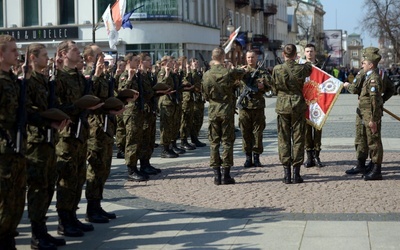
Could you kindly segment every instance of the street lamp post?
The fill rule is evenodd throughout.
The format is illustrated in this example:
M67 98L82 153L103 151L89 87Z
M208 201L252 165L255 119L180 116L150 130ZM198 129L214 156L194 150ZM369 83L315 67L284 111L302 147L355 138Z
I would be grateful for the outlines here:
M96 40L95 35L96 30L95 15L95 0L92 0L92 41L94 44Z

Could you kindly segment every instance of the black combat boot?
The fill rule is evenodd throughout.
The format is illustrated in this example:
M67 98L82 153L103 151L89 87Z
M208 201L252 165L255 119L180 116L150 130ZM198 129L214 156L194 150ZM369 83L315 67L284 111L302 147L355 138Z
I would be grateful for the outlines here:
M58 215L58 227L57 231L59 235L62 235L70 237L81 237L84 235L83 231L76 227L71 217L69 212L64 210L59 210L57 211Z
M222 167L223 174L222 175L222 184L228 185L229 184L235 184L235 180L230 175L230 171L231 167Z
M369 173L373 168L374 164L371 159L368 164L366 166L365 173Z
M109 219L102 214L100 204L100 200L98 199L90 199L88 200L87 201L87 209L86 216L85 220L92 223L108 223L109 221Z
M187 139L185 138L183 139L181 139L181 144L180 148L186 150L194 150L197 148L188 143Z
M283 183L287 184L291 184L292 183L291 174L291 166L285 166L283 167L284 169L284 174Z
M254 159L253 160L254 166L257 167L262 167L262 164L260 163L259 156L261 155L254 153L253 156Z
M145 159L140 159L140 172L145 175L155 175L159 173L155 168L150 165L149 161L143 160Z
M372 170L368 173L364 175L364 179L365 181L372 180L382 180L381 168L381 164L373 164L373 166Z
M171 149L170 149L169 145L165 145L163 146L164 148L161 154L161 158L177 158L179 155L176 153Z
M150 164L150 159L142 159L144 165L145 165L149 168L154 170L158 173L159 173L163 172L160 170L162 169L156 168ZM142 165L142 162L141 163Z
M249 168L253 166L252 157L252 153L250 153L246 152L246 160L244 164L244 168Z
M174 152L179 155L179 154L183 154L187 152L185 150L178 147L176 141L177 140L175 140L171 142L172 146L172 148L173 152Z
M307 155L307 159L305 163L304 164L305 167L307 168L315 166L314 154L314 150L308 150L306 151Z
M303 179L300 175L300 170L301 166L293 166L293 183L303 183Z
M143 181L147 181L149 179L148 175L145 175L139 171L136 165L132 166L127 166L128 168L128 180L133 181L139 182Z
M217 185L221 185L221 167L213 167L214 175L214 184Z
M92 224L88 223L83 223L77 218L76 211L71 211L70 214L72 221L73 225L77 228L83 231L84 232L94 231L94 228Z
M192 134L191 138L191 142L197 147L205 147L206 145L206 144L200 141L199 140L197 136L193 136Z
M47 229L45 224L43 223L31 222L32 237L31 238L31 249L50 250L56 250L57 246L48 240L47 235Z
M44 235L45 239L56 246L62 246L66 245L66 243L65 239L61 238L56 238L49 234L47 228L46 224L47 218L46 216L43 220L41 225L42 225L44 231Z
M124 159L125 157L124 151L121 149L119 149L117 153L117 158L120 159Z
M357 165L350 169L345 171L346 174L348 174L352 175L362 173L360 174L365 174L366 170L365 164L366 160L364 159L357 161Z
M60 238L56 238L52 236L48 233L47 233L45 237L46 237L48 241L57 246L62 246L66 245L66 243L65 239Z
M316 166L320 168L323 167L324 167L324 166L321 161L320 158L320 150L315 150L314 153L314 161Z

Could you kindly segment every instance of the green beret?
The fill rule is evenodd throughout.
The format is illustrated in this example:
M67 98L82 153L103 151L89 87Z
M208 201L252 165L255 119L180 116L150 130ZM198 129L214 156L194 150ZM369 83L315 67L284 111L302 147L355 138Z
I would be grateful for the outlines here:
M100 98L97 97L93 95L84 95L84 96L74 102L74 105L78 107L78 108L85 109L92 107L100 103L101 102Z
M71 118L67 115L67 114L60 110L56 108L52 108L50 109L49 109L40 113L41 116L46 119L57 121L61 121L66 120Z

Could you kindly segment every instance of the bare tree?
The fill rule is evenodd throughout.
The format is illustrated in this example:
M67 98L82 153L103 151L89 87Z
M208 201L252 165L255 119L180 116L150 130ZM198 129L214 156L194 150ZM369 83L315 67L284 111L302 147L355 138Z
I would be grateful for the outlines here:
M400 15L400 0L364 0L364 8L366 13L362 20L362 30L367 32L373 37L388 40L393 46L394 52L399 59L400 57Z

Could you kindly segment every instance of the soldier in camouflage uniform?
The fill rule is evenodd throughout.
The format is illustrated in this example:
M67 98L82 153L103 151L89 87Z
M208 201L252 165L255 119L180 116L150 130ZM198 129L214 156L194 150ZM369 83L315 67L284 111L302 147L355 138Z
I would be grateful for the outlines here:
M354 94L359 94L359 101L358 114L356 122L356 141L355 141L357 161L358 161L357 165L351 169L346 171L346 174L351 174L364 173L364 180L382 180L381 167L383 156L383 148L381 140L381 117L383 114L383 103L382 92L384 91L384 87L382 79L379 75L376 70L377 65L382 57L378 53L379 49L370 47L365 49L363 54L364 58L362 66L363 71L357 75L354 83L352 84L345 82L344 87ZM368 153L370 153L373 166L371 170L367 173L366 172L365 162L368 156Z
M246 54L246 59L247 63L246 70L247 72L241 83L243 89L245 85L253 85L248 87L259 89L256 93L249 93L249 96L243 99L241 103L242 107L239 111L239 124L242 134L242 139L243 151L246 155L246 160L244 164L244 167L248 168L253 166L258 167L262 166L259 159L260 154L263 152L263 132L266 126L264 110L265 108L265 102L264 93L270 89L269 85L267 83L271 81L267 72L261 69L254 75L254 79L251 78L252 74L257 70L257 54L253 51L248 51ZM253 160L253 154L254 156L254 163Z
M117 156L118 159L123 159L125 158L125 154L126 134L126 130L125 125L123 119L123 115L121 114L116 116L117 125L116 130L115 139L116 137L116 145L118 149ZM117 63L117 70L115 76L115 89L118 90L118 87L119 79L126 67L126 62L121 58L122 59L115 63Z
M186 64L186 57L180 57L176 59L172 56L173 65L173 69L171 72L171 76L173 81L174 87L175 92L171 94L173 102L176 107L175 111L172 115L174 121L176 121L173 127L175 135L171 142L172 150L177 154L183 154L187 151L182 147L178 147L176 142L179 135L179 130L181 125L182 111L182 102L183 96L182 94L184 89L183 83L183 79L185 75L186 68L182 66ZM190 145L191 149L196 149L192 148Z
M76 212L81 196L83 186L86 180L87 139L89 135L89 125L87 119L87 111L83 109L76 107L73 103L85 95L91 93L90 87L82 73L77 70L76 65L81 59L80 52L74 41L67 40L60 43L58 47L59 55L63 61L63 68L58 72L57 81L56 95L61 108L70 116L72 123L60 132L60 139L56 146L58 178L57 187L57 203L56 205L59 218L58 233L62 235L74 237L79 237L84 235L83 231L93 231L94 227L90 224L84 224L77 219ZM102 104L99 104L88 108L94 110L99 108Z
M27 195L28 211L28 215L31 222L32 234L31 245L32 249L53 249L66 244L65 239L56 239L47 233L46 220L46 214L52 200L57 177L55 147L57 131L55 128L64 128L68 121L58 122L42 121L41 126L35 126L29 125L27 128L28 139L26 156L27 158L27 176L28 190ZM55 81L48 82L48 77L42 73L47 67L48 56L46 48L43 44L38 44L34 43L29 46L29 60L33 68L33 73L28 86L28 92L32 101L32 105L30 109L42 112L50 108L57 107L55 93Z
M0 65L1 69L0 74L0 226L0 246L4 249L15 249L15 236L19 234L15 231L22 217L25 203L26 181L26 159L24 156L25 144L23 143L20 153L16 153L15 148L17 133L17 125L20 118L16 111L19 107L20 85L16 77L11 70L11 66L16 65L18 58L18 51L15 38L9 35L0 35ZM26 80L30 78L30 70L26 76ZM28 99L26 107L30 106Z
M223 66L225 55L223 48L215 48L212 52L212 56L213 64L210 70L203 75L202 89L205 100L209 102L209 127L208 136L210 143L210 166L214 172L214 185L227 184L234 184L235 180L230 175L230 171L233 164L233 146L235 138L234 127L234 116L235 110L234 91L237 87L236 80L243 78L244 70L235 68L229 69ZM220 157L219 147L223 145L222 157ZM232 64L226 66L232 68ZM221 174L221 165L222 169L223 174Z
M149 177L145 170L139 171L137 164L140 157L143 140L143 131L145 106L144 105L144 93L148 90L141 77L141 74L137 72L139 64L139 60L138 56L128 52L124 59L126 63L126 69L121 75L119 81L119 90L128 89L133 89L139 92L139 97L136 102L131 103L126 106L126 109L123 114L124 121L126 128L125 162L128 168L128 178L132 181L147 181Z
M193 109L193 120L190 133L191 141L196 147L204 147L207 145L198 139L201 128L203 124L204 114L204 106L205 102L201 92L201 83L203 74L200 70L199 63L197 59L193 58L190 61L191 65L190 78L193 83L195 87L193 93L194 102Z
M311 124L306 123L305 128L305 148L307 155L307 159L304 165L306 168L315 166L320 167L324 167L320 159L321 144L322 134L322 130L323 129L319 130L310 125ZM316 59L316 55L315 46L312 44L307 44L305 48L305 57L306 55L305 61L311 62L315 66L319 68L323 65ZM301 61L298 63L302 63Z
M177 128L179 128L179 120L175 118L177 117L180 111L178 96L174 84L173 72L174 63L173 59L169 56L164 56L161 60L161 69L157 76L157 83L161 83L164 84L176 92L170 94L161 96L159 99L158 105L160 113L160 143L163 148L161 155L162 158L175 158L179 156L177 153L172 150L171 143L176 140L177 134ZM175 81L175 85L177 84Z
M115 115L123 111L112 111L97 112L93 114L89 114L88 120L90 128L89 137L87 141L88 147L88 152L87 159L88 163L86 177L86 188L85 193L87 201L87 205L86 220L95 223L107 223L111 219L116 219L116 214L105 212L101 205L101 201L103 198L103 192L105 183L110 173L114 140L114 133L116 124ZM92 93L99 98L103 102L110 97L110 93L114 94L114 89L110 90L110 87L104 71L104 56L99 46L92 44L85 47L83 53L84 58L87 65L84 75L88 80L92 75ZM98 59L95 69L94 66L97 55ZM108 120L106 125L105 119Z
M201 81L195 82L194 79L196 74L193 67L193 63L186 63L186 70L185 75L183 81L184 90L182 93L182 111L180 131L181 143L181 148L187 150L193 150L197 148L188 142L188 138L191 132L193 124L194 106L194 96L195 88L200 89L201 85ZM197 84L197 86L194 85Z
M274 67L272 75L274 93L277 95L276 109L278 125L278 147L279 157L284 169L284 178L283 182L287 184L292 183L291 172L291 166L293 166L293 183L302 183L303 179L300 175L300 168L304 160L304 153L305 117L305 113L307 106L302 92L306 77L310 76L312 67L310 61L303 64L297 64L295 60L297 56L296 46L292 44L285 45L282 55L285 59L284 63Z

